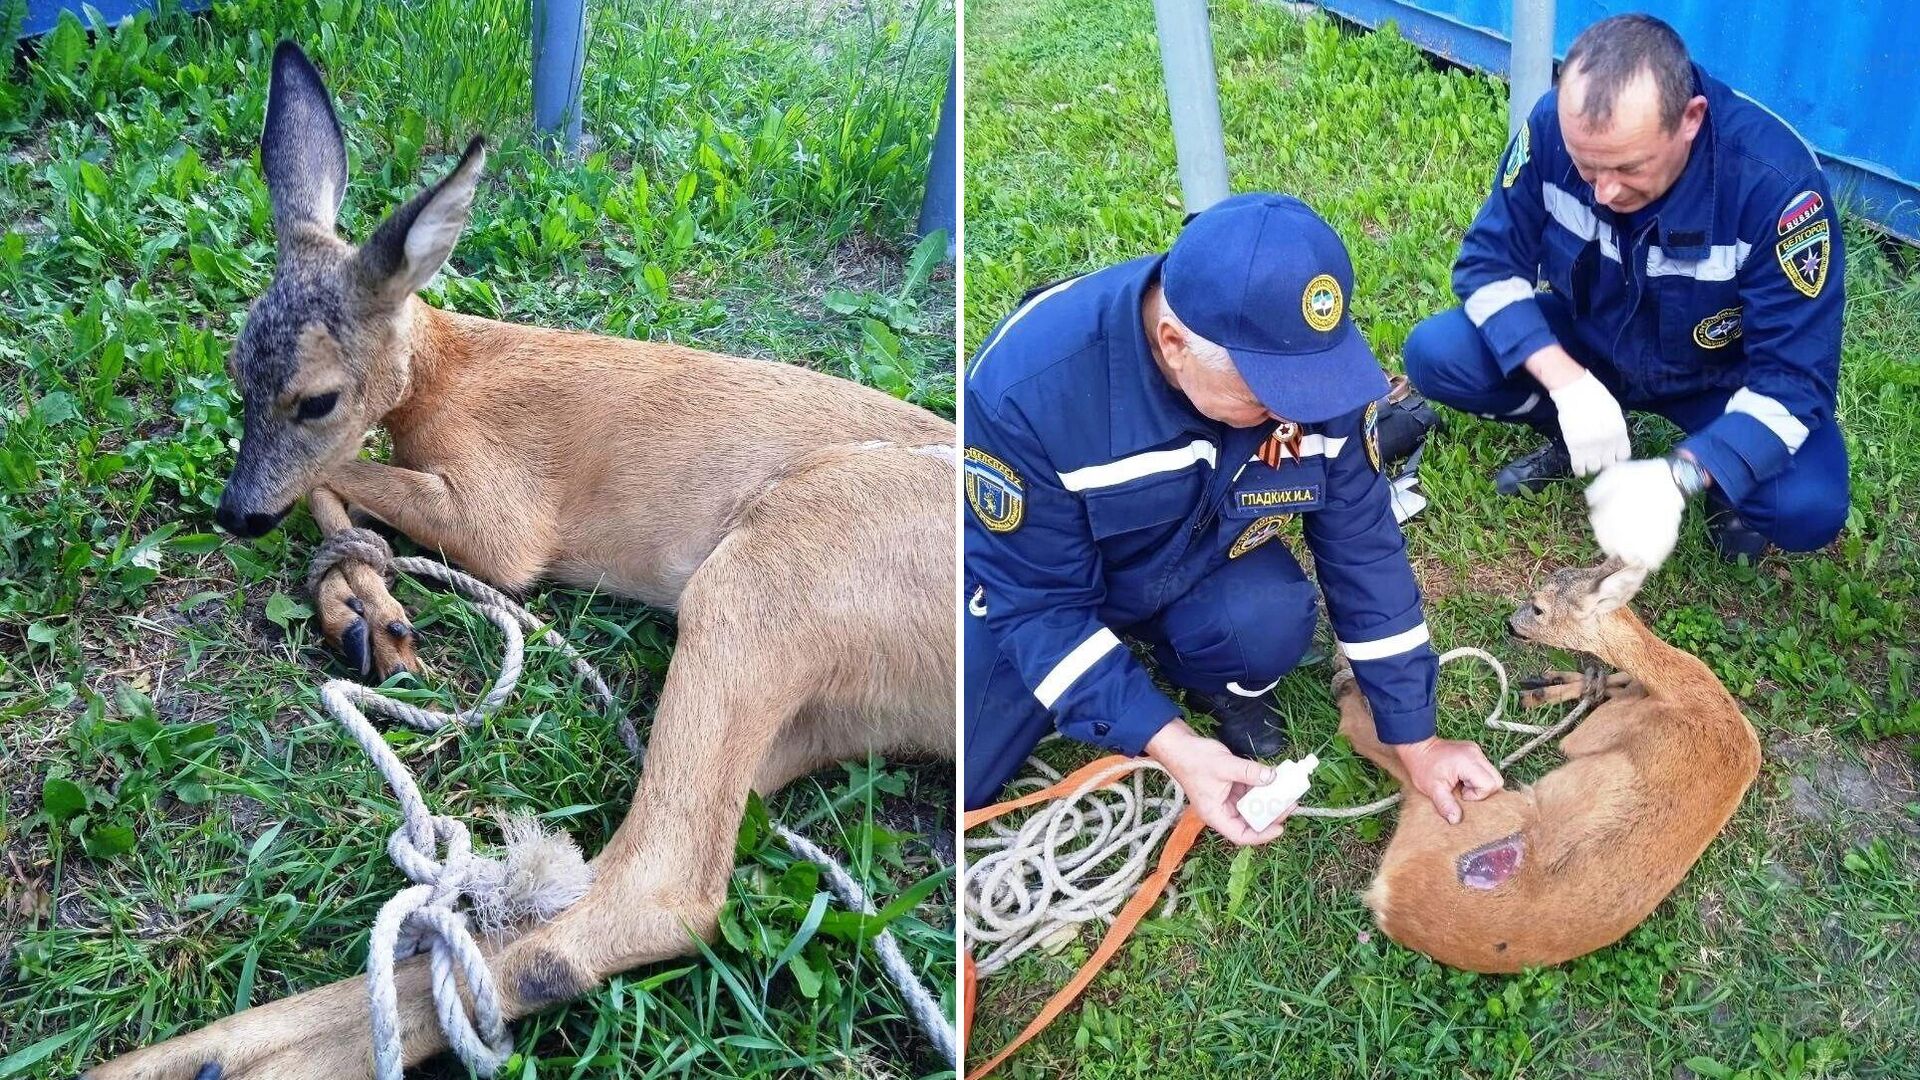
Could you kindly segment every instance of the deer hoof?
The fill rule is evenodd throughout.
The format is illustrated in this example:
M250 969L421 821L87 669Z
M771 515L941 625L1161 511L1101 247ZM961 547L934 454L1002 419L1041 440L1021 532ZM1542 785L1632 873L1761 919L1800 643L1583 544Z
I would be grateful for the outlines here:
M363 680L371 669L371 651L368 644L367 624L364 617L353 621L341 635L341 650L349 666L355 669Z

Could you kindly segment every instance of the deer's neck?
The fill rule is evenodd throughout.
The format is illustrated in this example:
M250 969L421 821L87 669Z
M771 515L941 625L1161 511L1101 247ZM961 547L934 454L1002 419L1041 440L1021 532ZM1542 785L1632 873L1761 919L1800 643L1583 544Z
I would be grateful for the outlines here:
M469 365L474 350L466 326L467 317L443 311L414 298L409 298L402 333L402 347L405 351L404 380L397 403L383 419L383 424L397 440L433 413L444 396L442 392L449 378Z
M1606 618L1599 645L1594 654L1618 671L1626 673L1653 691L1672 691L1698 687L1711 688L1717 696L1728 696L1724 687L1706 664L1697 657L1660 639L1624 606Z

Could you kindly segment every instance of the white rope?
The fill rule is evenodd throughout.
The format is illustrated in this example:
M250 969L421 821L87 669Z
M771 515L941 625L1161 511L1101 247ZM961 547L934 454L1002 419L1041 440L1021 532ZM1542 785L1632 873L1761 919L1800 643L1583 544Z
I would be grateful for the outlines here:
M905 958L890 930L881 929L874 937L874 945L884 968L905 997L914 1017L942 1055L957 1072L959 1064L958 1036L954 1026L943 1013L938 1002L919 979ZM844 905L867 916L877 915L876 910L859 885L830 854L807 839L776 822L772 824L773 830L794 853L821 866L834 893Z
M1442 666L1462 658L1478 659L1490 667L1498 679L1500 690L1494 708L1482 721L1483 727L1536 736L1499 762L1498 768L1504 770L1573 725L1590 709L1593 698L1591 694L1557 723L1547 728L1503 719L1509 684L1508 676L1502 663L1490 653L1473 647L1458 647L1442 655L1438 662ZM1360 806L1335 808L1296 806L1289 816L1341 820L1372 815L1400 802L1405 793L1403 788L1386 797ZM1350 668L1344 677L1352 678Z
M1111 923L1115 912L1135 893L1152 854L1185 808L1186 796L1176 780L1152 758L1134 758L1113 767L1014 826L999 818L987 824L988 836L965 840L966 851L981 853L965 866L963 881L965 936L970 951L976 942L993 945L987 956L973 958L980 978L990 976L1027 951L1072 939L1080 924L1097 919ZM1499 763L1502 771L1577 723L1597 698L1592 687L1579 706L1547 728L1502 719L1510 685L1503 664L1488 652L1463 646L1441 656L1441 666L1466 657L1481 660L1494 670L1500 689L1494 708L1482 722L1487 727L1535 736ZM1296 807L1290 816L1348 820L1377 813L1401 801L1402 791L1358 807ZM1033 774L1008 784L1008 798L1058 782L1061 774L1035 757L1027 763ZM1161 791L1149 795L1144 778L1157 772L1165 779ZM1170 887L1162 914L1171 910L1175 899Z
M1097 918L1109 922L1135 890L1151 854L1185 809L1186 794L1157 761L1136 757L1089 779L1016 827L999 818L987 824L992 836L966 840L966 850L983 853L967 865L963 889L966 941L994 944L987 956L974 958L979 975L990 975L1030 949L1053 941L1062 931ZM1036 759L1031 762L1041 774L1009 784L1010 792L1059 781L1059 774ZM1146 779L1153 772L1165 778L1160 791L1150 791ZM1169 890L1164 911L1171 911L1175 895Z
M518 819L508 827L509 844L504 862L473 854L467 826L455 819L430 813L414 778L366 716L371 711L427 732L452 724L475 725L498 709L514 691L524 667L524 631L540 632L544 642L562 652L609 710L617 704L613 693L593 665L558 634L517 603L485 583L430 558L393 557L383 538L369 530L351 529L330 535L317 554L308 580L311 592L328 570L345 561L363 561L390 579L396 570L441 582L468 599L501 631L506 643L499 675L476 706L451 712L424 708L391 698L353 680L332 679L319 691L326 710L367 754L399 802L403 822L389 838L388 855L413 884L382 905L372 930L367 971L376 1080L403 1080L402 1037L394 975L395 961L427 950L436 1012L451 1049L477 1074L491 1077L511 1053L513 1043L492 974L467 922L469 912L489 931L553 918L586 893L593 870L565 834L547 834L531 819ZM959 1063L955 1030L906 961L890 931L880 930L873 939L874 948L926 1032L956 1071ZM828 853L775 822L775 831L795 854L821 865L842 902L871 916L875 911L858 885ZM644 751L624 716L622 736L638 761ZM464 898L471 912L456 910Z

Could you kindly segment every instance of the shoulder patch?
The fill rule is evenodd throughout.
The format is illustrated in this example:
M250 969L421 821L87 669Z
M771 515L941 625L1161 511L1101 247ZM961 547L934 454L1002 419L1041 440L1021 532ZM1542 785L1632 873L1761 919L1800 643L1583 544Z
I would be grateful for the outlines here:
M1822 290L1828 274L1831 252L1830 221L1822 218L1786 235L1776 244L1776 257L1790 283L1807 298L1816 298Z
M1007 533L1018 528L1024 517L1024 483L1017 471L986 452L970 446L964 452L964 489L969 506L981 522L992 532Z
M1815 191L1807 190L1799 193L1792 198L1779 217L1777 223L1778 234L1784 236L1809 221L1823 209L1824 204L1821 196Z
M1711 350L1722 348L1742 335L1739 306L1720 310L1697 324L1693 331L1693 339L1700 348Z
M1377 473L1381 471L1382 465L1378 429L1378 417L1379 401L1368 403L1363 420L1363 437L1369 461Z
M1530 122L1523 122L1508 156L1506 165L1501 178L1501 187L1511 189L1530 156Z

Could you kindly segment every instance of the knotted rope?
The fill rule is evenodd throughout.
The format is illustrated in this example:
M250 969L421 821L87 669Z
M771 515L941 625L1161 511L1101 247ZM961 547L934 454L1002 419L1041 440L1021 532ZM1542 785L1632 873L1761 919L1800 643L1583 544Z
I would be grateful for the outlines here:
M1071 937L1081 923L1100 918L1107 923L1137 889L1153 854L1186 807L1185 792L1157 761L1140 757L1089 779L1072 793L1057 799L1016 826L997 819L987 825L990 835L965 841L966 851L981 853L967 865L963 883L966 941L993 945L987 956L973 958L980 977L990 976L1030 949ZM1545 728L1502 719L1510 683L1503 665L1491 653L1463 646L1441 656L1440 665L1470 657L1491 666L1500 684L1499 697L1484 726L1535 736L1499 762L1502 771L1576 724L1597 699L1593 691L1557 723ZM1401 801L1403 791L1358 807L1295 807L1292 816L1348 820L1377 813ZM1009 797L1059 781L1061 774L1035 757L1027 763L1033 773L1009 784ZM1165 777L1159 791L1149 792L1146 779L1150 772ZM1170 886L1162 911L1169 912L1177 899Z
M565 834L548 834L529 818L510 822L504 861L473 854L468 828L456 819L430 813L413 776L367 718L370 711L432 733L452 724L475 725L498 709L514 691L524 667L524 632L540 632L543 641L561 652L609 710L617 701L597 669L563 638L520 605L483 582L434 560L395 556L379 533L355 528L328 535L316 553L307 580L312 593L326 573L346 562L363 562L391 580L396 570L440 582L472 602L501 632L506 642L499 674L481 700L471 708L448 712L415 706L348 679L330 679L320 690L322 703L373 762L399 803L403 821L389 839L388 854L414 885L398 892L377 914L369 946L368 983L377 1080L402 1080L402 1043L394 969L397 960L428 950L432 997L450 1047L475 1073L491 1077L512 1051L512 1037L501 1009L498 988L458 903L465 898L475 919L489 932L553 918L585 894L592 881L592 868ZM906 961L890 931L883 929L872 939L883 964L927 1034L957 1070L957 1034ZM775 822L775 831L798 856L821 865L840 902L869 916L876 912L856 882L828 853ZM629 719L622 715L622 737L637 763L645 752ZM471 1014L461 993L462 980L472 1001Z

